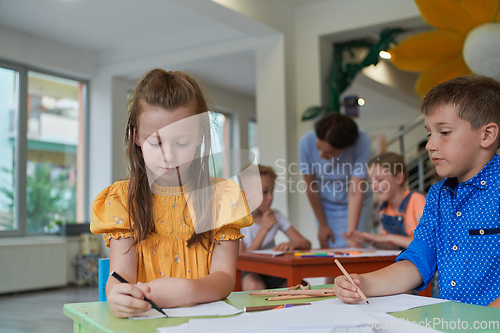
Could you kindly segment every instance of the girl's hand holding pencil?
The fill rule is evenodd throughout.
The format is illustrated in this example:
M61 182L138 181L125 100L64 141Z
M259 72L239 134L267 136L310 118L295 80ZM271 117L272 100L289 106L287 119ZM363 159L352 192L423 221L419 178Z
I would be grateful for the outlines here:
M119 318L125 318L137 316L151 309L151 304L143 298L151 299L150 288L145 284L138 284L118 283L113 286L107 296L107 301L110 308L114 315Z

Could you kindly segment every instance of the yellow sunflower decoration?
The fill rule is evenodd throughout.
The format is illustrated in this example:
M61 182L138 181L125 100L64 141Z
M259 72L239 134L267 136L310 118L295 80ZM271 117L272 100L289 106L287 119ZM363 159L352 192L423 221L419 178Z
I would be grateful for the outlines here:
M446 81L454 77L473 73L488 75L493 77L500 74L500 22L500 0L415 0L424 21L438 30L424 32L406 39L390 50L392 63L398 68L407 71L422 72L415 83L415 90L419 95L423 96L435 85ZM483 57L489 57L486 63Z

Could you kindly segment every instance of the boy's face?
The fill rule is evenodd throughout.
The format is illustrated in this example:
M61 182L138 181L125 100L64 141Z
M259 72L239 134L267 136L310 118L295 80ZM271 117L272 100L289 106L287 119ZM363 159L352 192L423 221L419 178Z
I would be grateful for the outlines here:
M372 164L368 169L368 173L370 181L370 185L372 190L375 194L379 202L390 201L396 194L404 181L404 177L401 173L396 176L391 174L389 169L383 167L379 164Z
M274 180L269 176L261 176L262 190L262 202L261 204L258 208L259 211L263 213L271 208L272 202L273 202Z
M459 118L457 115L457 107L449 105L438 105L432 109L430 113L425 116L425 127L428 134L429 140L426 146L430 157L436 168L436 172L443 177L457 177L458 182L463 182L468 180L480 171L482 167L477 163L481 149L482 132L479 130L473 131L469 122Z

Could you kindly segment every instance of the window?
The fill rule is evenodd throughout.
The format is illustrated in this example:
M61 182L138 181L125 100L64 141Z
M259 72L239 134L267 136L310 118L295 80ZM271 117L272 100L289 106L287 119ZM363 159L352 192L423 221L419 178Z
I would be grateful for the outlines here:
M231 118L229 115L219 112L217 113L210 113L211 122L212 126L212 152L216 154L214 154L214 160L216 172L216 177L229 177L222 170L226 170L230 173L227 163L227 159L224 158L224 154L220 153L225 151L224 150L232 148L230 143L231 141Z
M15 70L0 68L0 157L0 189L0 231L10 231L18 229L18 224L15 217L14 203L17 198L15 183L16 176L15 163L15 156L17 145L17 122L19 111L19 72Z
M258 136L258 129L257 122L254 120L250 120L248 123L248 140L249 150L255 154L255 159L254 164L258 164L259 160Z
M0 155L8 157L0 160L0 235L17 235L50 233L58 231L58 222L85 222L84 204L85 192L85 149L86 83L62 77L30 70L25 67L20 66L18 70L0 67L0 145Z

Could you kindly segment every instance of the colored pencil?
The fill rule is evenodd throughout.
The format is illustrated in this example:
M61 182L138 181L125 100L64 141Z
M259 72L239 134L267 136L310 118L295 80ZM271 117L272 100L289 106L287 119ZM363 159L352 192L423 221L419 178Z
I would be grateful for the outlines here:
M331 294L333 293L333 289L327 289L329 290L323 289L325 290L285 290L267 291L251 292L248 294L253 295L304 295L319 296Z
M326 297L335 296L335 293L330 293L326 295L317 296L319 295L314 296L312 295L293 295L275 296L269 297L264 300L271 301L291 300L296 299L313 298Z
M356 286L358 293L367 304L369 304L367 297L365 295L359 287L359 286L355 284L352 278L342 265L336 258L334 261L343 273L346 278L355 286Z
M311 289L301 289L293 287L290 288L285 290L278 290L276 289L268 290L254 291L250 292L250 295L260 295L275 294L279 293L280 294L285 294L291 291L302 291L306 290L307 291ZM329 289L314 289L317 290L329 292L333 291L331 288ZM296 289L291 289L294 288Z
M298 303L294 304L274 305L261 306L245 307L244 310L246 312L262 311L267 310L273 310L278 308L279 307L287 308L290 307L305 305L309 305L312 303Z
M151 304L152 307L167 317L169 316L151 300L144 297L144 300ZM127 281L117 273L114 271L112 271L111 275L116 278L116 279L122 283L130 283Z

